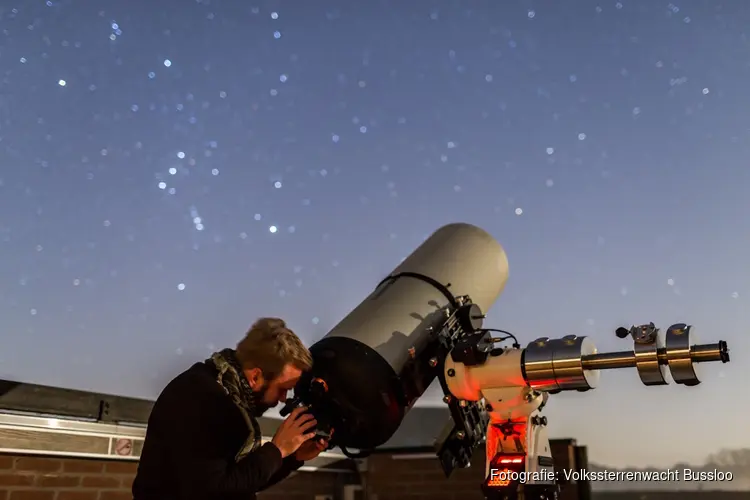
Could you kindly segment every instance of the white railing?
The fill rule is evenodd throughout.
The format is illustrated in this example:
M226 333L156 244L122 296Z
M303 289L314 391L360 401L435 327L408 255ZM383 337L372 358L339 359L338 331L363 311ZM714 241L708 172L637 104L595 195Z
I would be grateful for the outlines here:
M137 424L117 424L97 422L88 420L65 418L49 415L27 414L4 411L0 411L0 453L97 459L136 461L140 458L140 454L146 434L146 426ZM347 458L337 450L325 451L316 459L306 463L300 470L310 472L344 472L344 469L332 469L324 467ZM271 437L263 437L262 442L269 442Z

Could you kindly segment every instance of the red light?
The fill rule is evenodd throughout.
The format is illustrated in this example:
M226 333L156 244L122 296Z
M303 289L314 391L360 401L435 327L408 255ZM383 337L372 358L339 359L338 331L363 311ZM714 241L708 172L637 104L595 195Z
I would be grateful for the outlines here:
M486 478L485 485L491 488L501 488L510 486L516 482L516 478L523 470L525 466L525 456L509 456L505 454L501 454L496 456L490 463L490 469L489 476Z
M489 477L486 482L486 486L494 488L499 487L505 487L509 486L511 482L510 478L511 474L511 470L507 468L498 470L492 469Z

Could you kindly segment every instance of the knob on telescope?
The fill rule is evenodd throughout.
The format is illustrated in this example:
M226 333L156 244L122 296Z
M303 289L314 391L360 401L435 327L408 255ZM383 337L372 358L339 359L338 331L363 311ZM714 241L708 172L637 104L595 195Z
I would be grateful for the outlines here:
M629 329L622 327L620 327L616 329L615 334L618 338L623 339L627 337L630 333Z

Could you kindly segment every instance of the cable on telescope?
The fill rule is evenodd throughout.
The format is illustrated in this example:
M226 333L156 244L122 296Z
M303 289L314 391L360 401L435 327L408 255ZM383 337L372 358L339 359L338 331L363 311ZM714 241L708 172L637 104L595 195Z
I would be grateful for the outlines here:
M444 285L443 284L428 276L419 273L409 272L402 272L388 276L382 280L375 288L377 291L384 283L391 283L402 277L408 277L420 280L432 286L440 292L448 301L454 310L459 308L459 304L456 298L449 290L452 284L448 283Z
M480 331L485 332L492 332L504 334L506 336L495 340L498 342L500 342L511 339L515 342L511 345L516 349L520 348L520 344L517 339L515 335L505 330L488 328L484 328Z

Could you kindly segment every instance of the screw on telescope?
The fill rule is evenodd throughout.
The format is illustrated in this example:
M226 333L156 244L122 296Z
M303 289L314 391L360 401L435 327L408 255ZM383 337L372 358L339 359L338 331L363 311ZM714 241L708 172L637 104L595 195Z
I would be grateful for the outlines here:
M546 426L548 422L546 416L535 416L531 418L531 423L536 426Z

